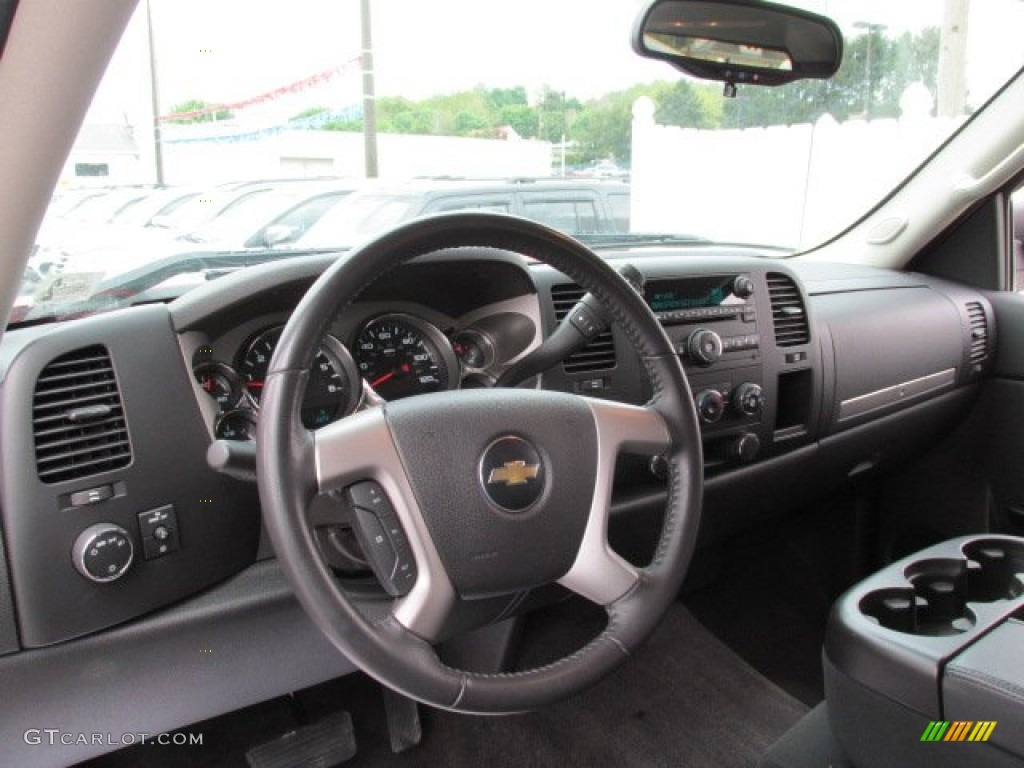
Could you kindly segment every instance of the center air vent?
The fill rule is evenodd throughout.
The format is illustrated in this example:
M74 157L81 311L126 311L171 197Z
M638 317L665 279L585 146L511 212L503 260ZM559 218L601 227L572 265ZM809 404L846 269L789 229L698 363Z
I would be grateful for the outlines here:
M610 330L602 333L581 350L569 356L562 364L566 373L581 373L613 369L616 363L614 340ZM551 294L556 317L559 322L566 316L586 292L577 284L560 284L552 286Z
M810 337L807 315L799 289L790 277L779 273L770 273L766 276L771 304L776 346L785 347L806 344Z
M978 302L968 302L966 306L970 329L970 360L972 372L980 372L989 355L989 335L987 318L983 306Z
M130 463L132 455L122 404L109 354L103 346L91 346L58 357L42 370L36 384L32 412L38 476L44 483L56 483L123 467Z

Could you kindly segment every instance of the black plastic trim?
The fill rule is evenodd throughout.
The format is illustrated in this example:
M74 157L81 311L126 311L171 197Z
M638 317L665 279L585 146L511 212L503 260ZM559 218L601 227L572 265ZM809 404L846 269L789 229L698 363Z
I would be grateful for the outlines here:
M114 749L120 745L29 745L23 737L28 728L52 728L89 734L156 733L165 732L355 671L353 665L333 648L302 611L274 560L253 565L221 585L185 603L87 639L0 657L0 675L6 691L17 691L16 706L5 706L0 728L4 764L38 768L68 765Z

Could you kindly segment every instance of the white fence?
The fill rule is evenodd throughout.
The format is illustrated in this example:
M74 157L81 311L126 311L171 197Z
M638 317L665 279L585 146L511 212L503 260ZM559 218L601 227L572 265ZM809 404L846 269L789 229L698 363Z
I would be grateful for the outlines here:
M653 104L642 97L633 107L631 229L638 232L683 232L708 237L716 241L808 246L837 233L865 212L921 162L934 147L963 120L925 117L839 123L827 115L812 124L733 130L702 130L656 125Z

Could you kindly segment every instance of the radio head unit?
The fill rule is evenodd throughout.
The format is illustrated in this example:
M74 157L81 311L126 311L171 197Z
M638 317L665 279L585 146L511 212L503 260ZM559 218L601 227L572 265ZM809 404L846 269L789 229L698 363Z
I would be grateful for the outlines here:
M745 274L698 276L653 279L647 282L644 291L644 300L662 323L696 321L702 322L740 318L749 322L754 319L754 307L751 298L754 291L754 284L750 276Z

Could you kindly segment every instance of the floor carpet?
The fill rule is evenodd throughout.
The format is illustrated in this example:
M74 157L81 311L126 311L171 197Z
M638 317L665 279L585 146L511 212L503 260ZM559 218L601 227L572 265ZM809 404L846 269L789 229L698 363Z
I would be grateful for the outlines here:
M251 725L280 728L298 713L312 721L342 707L351 711L359 753L344 765L354 768L436 768L526 768L554 766L613 766L625 768L753 766L763 751L805 713L808 708L763 677L701 625L684 606L675 603L649 642L617 672L595 688L563 704L520 716L495 718L461 716L422 707L424 738L420 746L402 755L392 755L388 743L379 688L365 677L353 676L298 695L297 706L270 703L211 721L204 749L171 748L142 753L139 747L89 762L89 768L119 768L130 765L244 768L244 740L250 747L278 734L246 732ZM204 730L202 723L188 730Z

